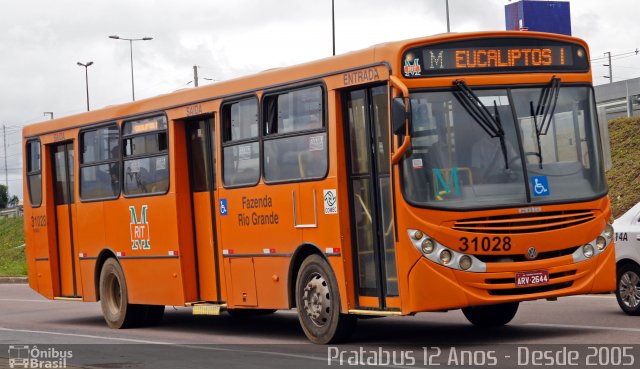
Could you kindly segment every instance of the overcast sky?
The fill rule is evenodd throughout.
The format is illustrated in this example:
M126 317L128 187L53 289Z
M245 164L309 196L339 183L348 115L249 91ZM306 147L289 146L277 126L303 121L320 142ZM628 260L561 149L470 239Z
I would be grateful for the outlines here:
M331 0L127 0L3 0L0 15L0 124L7 124L8 161L10 193L22 197L20 126L45 119L43 112L52 110L57 118L86 110L84 68L77 66L77 62L95 62L89 69L89 88L91 109L131 101L131 82L128 41L108 39L109 34L132 38L153 37L151 41L134 42L135 98L140 99L192 86L194 64L199 66L200 77L225 80L271 68L291 65L329 56L332 52L331 29ZM383 42L429 35L446 31L444 0L335 0L336 22L336 53L343 53ZM640 0L571 0L572 34L589 42L592 59L599 58L608 50L614 55L627 53L640 47ZM504 9L507 0L449 0L452 32L491 30L505 29ZM640 56L632 55L614 59L614 80L640 77ZM602 76L609 74L602 60L594 60L594 84L608 82ZM0 183L4 184L4 152L0 151ZM201 85L212 82L201 80Z

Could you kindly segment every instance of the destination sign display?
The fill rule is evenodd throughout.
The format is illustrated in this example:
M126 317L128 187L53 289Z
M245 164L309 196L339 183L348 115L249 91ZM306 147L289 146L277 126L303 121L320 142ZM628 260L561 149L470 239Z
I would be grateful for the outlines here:
M402 73L406 78L421 78L434 76L468 74L495 73L567 71L585 72L590 68L586 52L583 47L579 45L555 41L516 38L512 39L486 39L425 46L411 49L403 55Z
M134 121L125 122L123 132L124 135L137 134L159 130L167 129L167 121L165 116L158 116Z

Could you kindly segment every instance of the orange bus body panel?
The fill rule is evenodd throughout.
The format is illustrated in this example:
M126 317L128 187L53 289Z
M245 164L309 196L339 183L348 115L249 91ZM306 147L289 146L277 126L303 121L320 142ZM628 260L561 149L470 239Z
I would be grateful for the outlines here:
M533 37L577 43L589 51L585 42L575 38L531 32L481 32L469 34L444 34L425 38L381 44L367 49L293 67L269 70L255 75L191 89L31 125L23 128L24 141L39 138L41 146L42 205L34 208L25 200L25 230L30 286L47 298L69 296L73 280L69 260L75 260L77 293L85 301L98 301L100 266L106 256L116 257L124 271L131 304L180 305L202 302L226 304L231 308L290 309L294 304L297 252L315 252L324 256L336 276L343 314L353 309L386 310L408 314L498 303L614 290L614 244L593 259L574 264L570 256L524 263L489 263L485 273L462 272L428 261L412 244L406 230L419 228L445 245L456 245L464 233L453 229L454 224L469 219L513 214L516 208L459 212L423 209L409 205L403 197L398 167L393 168L389 177L393 187L393 211L398 294L379 297L361 294L357 287L363 274L357 268L359 254L352 241L357 231L351 221L352 201L350 193L348 133L349 120L345 97L348 91L386 85L390 98L398 93L389 86L389 75L394 75L410 89L451 87L453 81L462 77L469 86L545 84L555 76L565 83L591 84L592 71L564 73L516 73L450 76L410 79L402 77L402 53L409 48L434 43L495 37ZM323 86L328 156L328 174L319 180L266 183L262 176L256 185L236 188L223 185L222 105L237 98L255 96L262 102L264 94L311 85ZM167 116L169 191L149 196L120 196L104 201L82 201L79 193L81 129L115 121L121 133L124 122L158 114ZM524 250L534 244L541 252L556 250L559 241L570 246L588 243L600 234L610 218L609 199L605 198L580 203L543 206L544 211L578 210L591 213L592 219L567 231L563 230L513 234L513 249ZM215 188L208 192L191 192L186 124L204 118L212 118L214 129ZM74 145L75 202L71 205L74 251L63 247L58 258L58 245L70 243L68 206L55 207L51 146L71 140ZM503 282L517 271L528 271L546 268L560 282L572 282L572 286L558 291L518 293L514 283ZM324 210L325 191L336 191L337 213ZM388 146L397 149L401 141L392 135ZM23 193L29 194L26 179ZM300 173L305 173L299 157Z

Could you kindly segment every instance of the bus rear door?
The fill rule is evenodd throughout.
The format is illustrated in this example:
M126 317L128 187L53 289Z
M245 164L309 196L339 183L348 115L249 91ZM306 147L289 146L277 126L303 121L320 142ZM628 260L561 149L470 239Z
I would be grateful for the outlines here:
M74 165L74 150L73 141L51 145L52 171L52 179L54 194L58 262L59 292L57 297L79 297L78 272L78 258L74 235L74 224L75 205L74 190L75 186Z

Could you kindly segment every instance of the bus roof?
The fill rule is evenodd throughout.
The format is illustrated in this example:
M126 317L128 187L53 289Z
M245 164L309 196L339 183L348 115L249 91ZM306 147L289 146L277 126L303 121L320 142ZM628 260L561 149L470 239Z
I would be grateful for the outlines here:
M401 50L417 45L457 40L492 37L521 37L553 39L583 44L588 53L588 47L583 40L569 36L537 32L507 31L487 31L483 32L457 33L442 33L426 37L382 43L367 48L292 66L269 69L255 74L194 88L188 88L136 101L103 107L92 111L27 125L23 129L23 138L54 131L68 129L85 125L124 119L137 115L148 114L195 103L248 94L258 90L271 88L304 80L333 74L354 68L385 63L396 73L395 65L399 62Z

